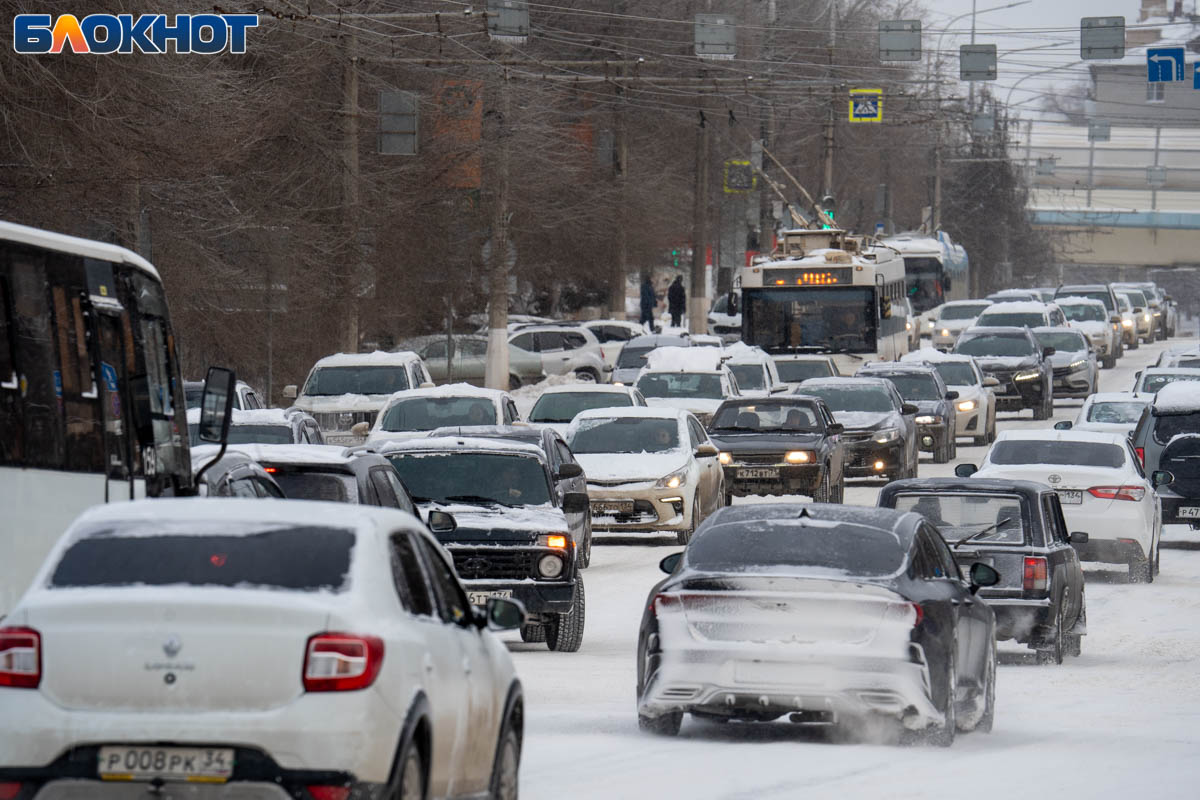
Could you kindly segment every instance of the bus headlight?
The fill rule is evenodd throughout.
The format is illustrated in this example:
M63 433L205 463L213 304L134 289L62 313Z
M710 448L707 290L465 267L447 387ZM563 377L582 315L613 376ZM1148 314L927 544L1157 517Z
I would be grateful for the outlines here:
M974 400L965 400L957 404L958 411L965 412L975 411L977 405Z

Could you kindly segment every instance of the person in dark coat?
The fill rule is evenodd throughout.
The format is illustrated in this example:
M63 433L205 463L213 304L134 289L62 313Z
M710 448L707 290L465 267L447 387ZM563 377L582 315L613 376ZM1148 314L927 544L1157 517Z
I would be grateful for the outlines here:
M676 276L675 280L670 286L668 290L668 308L671 318L673 327L680 327L682 317L684 313L686 305L686 292L682 283L682 276Z
M654 315L654 310L658 302L651 279L649 275L645 275L641 288L640 311L640 320L641 324L649 326L649 331L653 333Z

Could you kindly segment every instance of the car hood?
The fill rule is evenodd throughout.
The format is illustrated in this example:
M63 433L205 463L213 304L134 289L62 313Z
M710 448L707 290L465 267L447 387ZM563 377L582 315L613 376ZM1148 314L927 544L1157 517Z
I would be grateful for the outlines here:
M784 452L797 449L814 448L820 445L824 438L822 434L812 433L710 431L710 439L720 450L733 453Z
M919 415L932 414L944 414L946 410L942 401L936 400L907 400L905 401L917 407Z
M1110 323L1094 320L1085 320L1083 321L1073 321L1068 323L1069 327L1079 330L1091 338L1099 336L1104 336L1108 333Z
M427 522L430 510L438 510L450 513L455 519L457 527L454 531L442 533L433 532L437 539L444 544L476 544L485 543L508 544L534 544L539 535L547 533L562 533L570 529L562 511L549 505L516 507L478 505L454 502L445 504L433 503L420 503L421 517Z
M1061 352L1056 352L1049 357L1048 360L1052 367L1065 367L1078 360L1086 360L1089 354L1085 351Z
M1024 357L977 357L977 362L980 368L985 371L994 370L1009 370L1021 368L1037 368L1039 362L1035 357L1029 356Z
M694 414L712 416L722 403L724 399L688 398L646 398L647 406L658 408L674 408L686 410Z
M390 394L371 395L345 394L336 396L300 396L294 401L295 406L311 414L324 413L377 411L383 407L391 396Z
M685 453L679 450L665 453L621 453L575 454L589 481L624 481L628 482L647 481L656 481L687 466L687 458Z
M843 425L846 430L873 430L884 427L894 426L900 424L895 412L854 412L840 411L834 413L835 420Z

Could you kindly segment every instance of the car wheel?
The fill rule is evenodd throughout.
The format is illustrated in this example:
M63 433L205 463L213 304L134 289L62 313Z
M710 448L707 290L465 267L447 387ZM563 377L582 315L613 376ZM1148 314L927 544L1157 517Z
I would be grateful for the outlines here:
M425 785L425 772L420 753L415 743L409 742L407 751L403 757L398 787L394 797L398 800L425 800L426 796Z
M590 368L582 368L574 371L574 377L581 382L592 383L599 383L599 377L595 370Z
M993 638L989 651L989 656L986 668L984 696L984 711L973 731L987 733L993 732L995 709L995 683L998 656L996 642Z
M687 527L677 532L677 543L686 546L690 540L696 528L696 519L698 511L698 494L693 498L689 520Z
M732 505L733 500L733 496L730 491L726 490L723 495L723 502L724 506L728 506Z
M639 729L660 736L677 736L681 727L683 712L671 712L658 717L648 717L639 713L638 718Z
M951 461L955 460L957 457L957 438L953 429L949 434L949 457Z
M831 501L837 504L843 504L845 500L845 478L841 477L838 481L835 498Z
M491 781L490 796L491 800L517 800L519 793L520 742L510 720L504 726Z
M1101 360L1101 369L1111 369L1115 368L1116 360L1115 356L1109 355L1105 355Z
M592 546L592 532L590 518L590 512L585 528L584 542L577 550L579 567L582 569L590 566Z
M1133 583L1152 583L1154 579L1153 561L1149 558L1143 558L1129 564L1129 580Z
M1135 335L1131 337L1131 338L1126 348L1131 351L1138 349L1140 345L1139 342L1139 338Z
M944 704L944 720L943 724L934 728L928 736L929 743L938 747L949 747L953 745L957 730L957 718L955 696L957 683L956 670L952 661L947 669Z
M947 437L936 446L933 452L933 459L934 463L946 463L950 460L949 449L949 442Z
M821 481L814 491L812 496L815 503L827 503L831 502L831 491L828 468L823 469Z
M1161 556L1161 538L1159 542L1155 547L1155 554L1153 566L1153 574L1156 576L1160 574L1161 570L1160 562Z
M542 643L546 641L546 630L544 625L538 624L527 624L520 627L520 637L523 642L530 643Z
M567 613L552 616L545 626L547 644L551 651L562 652L577 652L582 644L585 624L586 600L583 580L581 574L576 580L571 608Z
M1061 597L1056 614L1055 625L1055 635L1049 647L1044 646L1037 651L1037 660L1039 664L1063 664L1065 649L1065 639L1063 609L1066 601L1066 597Z
M978 447L983 446L987 446L990 442L993 434L991 430L988 430L985 426L985 430L983 434L972 438L972 445Z

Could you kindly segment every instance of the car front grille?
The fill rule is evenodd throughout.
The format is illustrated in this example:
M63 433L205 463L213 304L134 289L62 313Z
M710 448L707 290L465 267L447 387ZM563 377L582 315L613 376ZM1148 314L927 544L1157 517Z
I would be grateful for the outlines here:
M536 551L495 547L484 549L466 549L454 548L450 550L459 576L462 580L499 579L521 580L535 576L536 561L540 553Z
M845 432L841 435L844 443L850 444L866 442L872 438L873 432L867 431L861 432Z
M783 458L784 453L764 454L742 454L738 453L732 455L734 465L761 465L780 466L786 463Z

